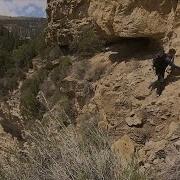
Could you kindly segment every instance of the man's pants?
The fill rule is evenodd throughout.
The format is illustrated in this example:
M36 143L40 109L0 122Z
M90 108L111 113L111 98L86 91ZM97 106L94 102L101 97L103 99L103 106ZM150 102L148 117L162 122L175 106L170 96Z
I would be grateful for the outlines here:
M164 77L165 75L165 71L161 72L160 71L157 75L158 77L158 81L161 83L163 83L165 79Z

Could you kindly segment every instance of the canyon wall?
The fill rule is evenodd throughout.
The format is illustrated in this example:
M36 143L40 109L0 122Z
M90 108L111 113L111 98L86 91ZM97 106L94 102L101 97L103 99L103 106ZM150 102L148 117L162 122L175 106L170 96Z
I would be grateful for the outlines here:
M47 24L47 20L44 18L40 18L22 17L16 17L0 16L0 26L2 26L9 30L9 32L11 32L17 34L20 38L21 39L30 39L34 38L45 28Z

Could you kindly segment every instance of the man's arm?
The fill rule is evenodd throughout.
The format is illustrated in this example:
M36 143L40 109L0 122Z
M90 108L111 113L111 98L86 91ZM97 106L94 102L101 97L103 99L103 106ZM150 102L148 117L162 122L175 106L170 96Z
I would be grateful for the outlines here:
M176 69L180 69L180 66L175 65L174 61L174 57L173 59L171 59L168 57L167 56L166 60L168 63L170 67L171 65L171 67Z
M179 69L180 71L180 66L175 65L174 62L172 62L169 64L172 68Z

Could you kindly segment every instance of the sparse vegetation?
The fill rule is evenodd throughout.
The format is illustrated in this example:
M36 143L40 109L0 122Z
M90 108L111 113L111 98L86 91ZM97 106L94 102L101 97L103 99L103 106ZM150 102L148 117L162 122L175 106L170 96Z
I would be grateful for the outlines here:
M17 34L13 33L11 33L5 28L1 26L0 27L0 49L3 50L10 52L17 48L19 46L23 43L19 38Z
M55 68L52 70L54 71L52 71L50 76L52 81L56 84L64 79L67 75L68 71L69 71L72 64L71 59L68 57L61 57L59 61L60 61L59 65Z
M92 67L92 66L88 68L88 71L86 72L85 79L89 80L90 81L95 81L99 80L104 73L106 68L106 65L102 63L98 63L100 64L97 64Z
M33 41L26 44L25 44L21 46L17 49L13 51L13 55L15 63L17 67L22 69L27 68L32 68L32 58L36 56L37 54L34 44L34 42Z
M22 80L25 76L25 72L30 68L32 68L32 59L36 56L41 52L43 48L42 45L37 50L37 45L42 42L42 38L39 38L34 40L26 41L20 40L18 36L15 34L9 32L4 28L0 28L0 78L0 82L1 86L0 95L1 97L7 95L11 91L18 87L18 81Z
M89 57L102 50L103 42L97 35L94 29L84 28L80 34L73 41L70 48L71 51L84 59L74 64L72 69L72 60L68 57L62 57L61 50L58 45L51 47L46 46L43 34L35 40L20 44L15 40L10 44L6 44L2 47L0 57L0 76L1 74L0 85L3 87L0 91L1 94L14 90L18 85L18 81L24 79L24 74L33 66L32 59L39 54L42 59L51 60L57 60L52 63L50 61L37 72L23 82L21 89L20 106L21 114L24 118L24 125L27 130L25 133L25 143L19 144L11 150L6 152L6 156L0 166L0 179L5 180L46 180L100 180L143 180L147 179L138 171L138 166L132 162L126 170L121 166L120 157L111 150L110 140L108 134L97 128L98 115L87 114L83 117L83 121L76 128L75 115L73 93L66 94L61 88L61 82L68 74L71 69L75 76L79 80L97 81L104 72L105 65L98 65L93 69L86 60ZM45 79L50 80L54 86L49 92L50 108L45 106L37 97L40 92L40 88ZM6 46L10 47L7 51L3 50ZM47 116L42 118L45 112L47 112ZM59 111L53 114L54 109ZM86 89L90 88L88 83Z
M87 56L91 56L100 51L101 51L104 44L103 40L100 39L97 34L93 28L85 27L78 36L75 37L70 47L70 50L75 53L79 56L85 57Z
M41 118L41 116L44 111L44 107L42 107L42 104L38 101L37 97L39 90L41 84L47 76L48 72L48 71L44 69L40 69L32 78L25 80L21 89L21 112L25 119L30 118L28 119L37 118Z
M85 60L84 60L74 63L72 70L72 72L75 78L82 80L85 76L87 72L88 68L90 68L90 67L89 63Z
M62 124L58 121L51 117L50 123L44 124L37 122L36 123L32 131L26 132L26 137L27 141L26 145L22 148L17 149L11 152L11 154L7 155L4 161L0 166L0 175L2 180L35 180L33 179L42 180L46 179L57 180L95 180L145 180L145 177L139 173L135 166L129 166L128 170L124 171L121 166L119 157L112 152L107 134L100 131L95 127L93 123L86 126L82 131L78 131L74 126L66 127L62 128ZM85 142L83 136L88 137ZM93 121L87 120L90 124Z
M76 78L80 80L87 79L85 80L91 81L95 81L99 80L102 75L105 72L106 66L107 65L102 63L96 64L95 63L93 67L87 60L83 60L78 62L77 62L73 64L72 71L73 74L75 78Z
M42 33L33 41L35 41L34 45L35 43L35 48L38 54L38 56L39 54L42 59L44 59L47 55L49 51L48 52L48 47L45 41L45 37L44 33Z

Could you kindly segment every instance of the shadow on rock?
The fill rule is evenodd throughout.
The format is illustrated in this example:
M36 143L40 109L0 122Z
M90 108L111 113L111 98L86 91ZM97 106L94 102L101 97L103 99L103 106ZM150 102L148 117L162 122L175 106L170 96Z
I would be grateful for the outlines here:
M167 86L172 83L180 80L180 72L177 71L179 70L174 70L170 72L167 77L163 83L158 81L157 79L155 82L154 82L150 84L149 89L151 89L151 91L156 89L156 92L158 96L161 96L162 92L165 90L166 86Z
M149 38L146 38L141 37L137 38L122 38L120 39L116 42L111 44L108 49L112 51L112 53L110 56L111 61L114 62L118 62L118 63L123 61L127 62L133 59L139 61L147 60L148 59L152 59L154 55L163 50L163 47L156 41Z

